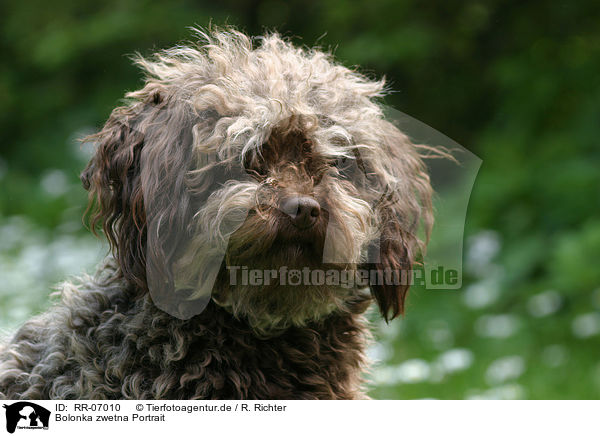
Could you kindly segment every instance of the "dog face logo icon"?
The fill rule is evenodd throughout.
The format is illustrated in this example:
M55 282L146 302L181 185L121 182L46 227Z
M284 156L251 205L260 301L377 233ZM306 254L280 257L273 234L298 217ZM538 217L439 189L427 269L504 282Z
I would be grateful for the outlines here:
M34 403L24 401L11 404L12 405L4 405L6 417L6 428L9 433L14 433L16 428L23 429L48 429L50 415L50 411Z

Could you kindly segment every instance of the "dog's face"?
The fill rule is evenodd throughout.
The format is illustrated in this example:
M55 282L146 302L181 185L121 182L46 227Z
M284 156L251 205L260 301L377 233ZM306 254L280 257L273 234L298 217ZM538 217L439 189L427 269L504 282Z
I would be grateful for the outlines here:
M209 44L202 49L190 48L165 52L154 61L137 60L151 75L143 89L129 94L130 104L115 110L102 131L94 136L99 148L81 177L96 209L91 223L102 223L124 277L142 293L150 290L155 302L178 301L174 310L182 313L196 301L212 298L237 316L247 318L259 331L317 320L335 310L355 310L352 305L360 300L359 286L330 282L282 283L281 277L264 280L265 271L303 271L305 279L314 270L345 272L410 270L422 245L416 234L420 221L424 220L427 232L431 225L431 186L417 147L382 116L381 108L373 100L381 95L383 86L334 63L321 52L299 50L275 36L264 37L261 47L253 49L247 37L236 33L217 33L207 36ZM378 281L369 285L385 319L401 314L408 283ZM258 270L262 280L249 282L238 274Z
M327 154L302 126L302 117L285 121L285 129L277 128L272 131L267 141L255 150L247 152L243 159L243 171L250 176L248 182L252 187L247 194L245 207L249 211L243 223L230 236L226 254L228 265L258 266L276 268L283 266L298 268L308 267L319 268L326 264L340 268L350 268L361 262L365 244L376 235L377 218L368 200L368 193L359 188L360 173L353 174L349 171L351 164L345 162L346 158ZM221 194L214 197L221 199Z

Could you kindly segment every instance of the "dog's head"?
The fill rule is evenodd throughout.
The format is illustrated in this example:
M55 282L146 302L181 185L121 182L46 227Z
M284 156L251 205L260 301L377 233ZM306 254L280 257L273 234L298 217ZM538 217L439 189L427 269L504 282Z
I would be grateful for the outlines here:
M336 277L359 271L410 271L424 245L416 234L422 222L427 236L432 223L431 187L418 147L384 117L377 99L383 95L384 81L373 81L332 61L330 56L320 51L296 48L276 35L264 36L256 49L249 38L234 31L215 31L204 37L205 45L164 51L151 60L136 59L149 75L143 89L128 94L129 103L114 110L102 131L92 137L98 147L81 180L90 192L93 228L101 224L118 262L122 276L142 294L150 290L159 307L168 307L167 301L177 301L174 311L186 318L194 314L193 302L212 298L238 316L247 318L259 329L305 323L336 310L350 310L360 298L359 284L336 283ZM368 286L386 320L401 314L410 282L377 278ZM280 276L301 273L299 283Z

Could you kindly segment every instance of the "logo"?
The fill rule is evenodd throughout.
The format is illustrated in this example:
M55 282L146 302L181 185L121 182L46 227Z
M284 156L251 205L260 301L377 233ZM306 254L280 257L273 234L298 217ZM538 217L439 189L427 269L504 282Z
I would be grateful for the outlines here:
M43 407L31 402L24 401L20 402L17 402L10 405L4 405L6 417L6 428L9 433L14 433L16 429L48 429L49 421L51 412Z

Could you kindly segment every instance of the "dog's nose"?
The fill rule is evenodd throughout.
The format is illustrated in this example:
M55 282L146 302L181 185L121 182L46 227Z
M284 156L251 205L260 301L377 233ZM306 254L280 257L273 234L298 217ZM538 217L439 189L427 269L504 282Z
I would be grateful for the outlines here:
M295 226L301 229L305 229L310 227L316 223L321 212L320 204L313 198L306 196L297 196L295 197L288 197L281 202L281 210L289 216Z

